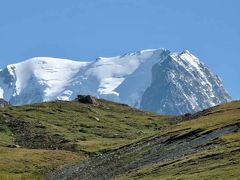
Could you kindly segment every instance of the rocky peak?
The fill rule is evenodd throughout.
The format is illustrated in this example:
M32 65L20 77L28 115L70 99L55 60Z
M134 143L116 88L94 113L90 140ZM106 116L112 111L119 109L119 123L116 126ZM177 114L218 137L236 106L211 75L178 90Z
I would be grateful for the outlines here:
M223 85L219 78L210 71L209 68L199 61L195 56L187 55L187 56L180 54L174 53L176 54L168 56L165 60L158 63L153 66L152 75L152 82L151 84L144 93L141 102L141 108L148 111L155 112L162 114L180 114L196 112L201 110L230 100L230 97L223 87Z

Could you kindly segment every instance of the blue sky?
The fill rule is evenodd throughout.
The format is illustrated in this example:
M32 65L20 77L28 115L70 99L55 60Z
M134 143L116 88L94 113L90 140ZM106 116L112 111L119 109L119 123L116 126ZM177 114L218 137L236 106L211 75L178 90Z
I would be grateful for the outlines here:
M142 49L155 48L166 48L175 51L189 50L209 66L214 72L220 76L223 81L226 88L235 99L240 99L240 0L234 0L134 0L41 0L37 1L29 0L2 0L0 3L0 67L2 68L8 64L18 62L34 56L48 56L66 58L77 60L93 60L99 56L113 56Z

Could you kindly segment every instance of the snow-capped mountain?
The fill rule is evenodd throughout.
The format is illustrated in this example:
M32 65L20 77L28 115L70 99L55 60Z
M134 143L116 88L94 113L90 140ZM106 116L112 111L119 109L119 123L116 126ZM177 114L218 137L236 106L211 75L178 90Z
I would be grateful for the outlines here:
M218 76L214 75L210 70L193 55L187 50L181 53L172 53L164 59L160 61L153 66L152 75L152 82L151 84L144 93L142 97L141 106L142 109L149 111L167 114L182 114L190 112L194 112L225 102L229 101L231 98L225 90L221 81Z
M5 69L0 70L0 97L16 105L47 101L58 99L61 100L72 100L79 94L88 94L114 101L125 103L138 108L142 108L146 110L167 114L176 114L188 112L192 112L230 100L230 96L227 93L218 77L213 74L210 70L188 51L181 53L173 53L168 50L162 49L149 49L114 57L104 58L106 57L100 57L91 62L88 61L84 62L53 58L43 57L33 58L17 64L8 65Z
M59 94L65 91L65 87L72 82L72 78L80 71L86 67L90 63L86 62L79 62L61 59L51 58L35 58L16 64L8 66L0 72L0 97L16 105L32 103L36 102L47 101L59 98Z

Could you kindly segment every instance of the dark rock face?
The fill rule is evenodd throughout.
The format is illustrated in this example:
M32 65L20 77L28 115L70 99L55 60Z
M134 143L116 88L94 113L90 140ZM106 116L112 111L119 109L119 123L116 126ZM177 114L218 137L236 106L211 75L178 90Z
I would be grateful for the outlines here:
M79 102L86 104L96 104L97 103L95 97L88 95L78 95L77 99L78 99Z
M203 64L197 60L193 61L189 61L183 58L186 56L192 56L188 53L184 53L174 56L169 56L164 60L154 65L152 71L152 83L143 94L140 108L147 111L156 112L160 114L172 114L170 115L178 114L193 113L213 106L222 103L229 101L231 98L225 90L220 79L215 75Z
M10 103L4 100L5 99L0 99L0 107L5 107L10 106Z

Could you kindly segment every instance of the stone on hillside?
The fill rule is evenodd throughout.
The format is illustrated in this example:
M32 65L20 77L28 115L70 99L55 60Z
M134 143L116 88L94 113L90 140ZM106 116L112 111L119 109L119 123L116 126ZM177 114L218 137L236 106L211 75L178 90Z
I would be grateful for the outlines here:
M87 104L96 104L97 102L96 103L96 98L92 96L88 95L78 95L77 99L78 99L79 102Z
M97 117L95 117L93 118L97 121L99 121L101 120Z

